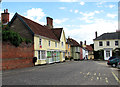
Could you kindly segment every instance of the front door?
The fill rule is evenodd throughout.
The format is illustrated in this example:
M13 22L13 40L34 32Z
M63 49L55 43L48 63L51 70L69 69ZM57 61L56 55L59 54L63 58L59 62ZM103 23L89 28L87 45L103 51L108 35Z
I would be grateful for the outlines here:
M104 50L104 60L108 60L112 55L112 50Z

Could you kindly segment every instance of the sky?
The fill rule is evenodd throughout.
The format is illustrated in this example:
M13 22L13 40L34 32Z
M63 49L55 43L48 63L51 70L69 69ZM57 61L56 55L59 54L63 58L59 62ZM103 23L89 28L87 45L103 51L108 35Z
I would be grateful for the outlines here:
M17 13L30 19L43 25L46 25L46 17L50 17L53 18L53 22L54 28L60 28L62 27L64 29L66 38L68 38L68 36L78 41L78 42L83 41L83 43L86 39L87 43L88 44L92 44L95 37L95 33L97 30L98 36L104 33L111 32L115 32L118 28L118 2L107 2L103 1L97 2L85 2L83 1L77 2L74 0L67 0L67 2L64 1L66 0L60 0L60 2L2 2L2 11L1 11L2 13L4 9L8 9L8 10L10 14L10 21L16 12L18 12Z

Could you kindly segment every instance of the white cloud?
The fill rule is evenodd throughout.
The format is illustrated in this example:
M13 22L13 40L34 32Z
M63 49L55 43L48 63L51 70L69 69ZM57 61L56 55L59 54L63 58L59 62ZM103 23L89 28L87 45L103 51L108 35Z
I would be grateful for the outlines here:
M96 10L92 12L85 12L87 13L80 12L81 16L82 15L84 16L81 18L77 18L84 21L87 23L91 23L95 21L91 20L93 19L95 14L98 14L104 11L102 10L98 11Z
M107 1L101 1L96 4L98 8L99 7L103 7L103 4Z
M114 14L111 14L109 13L108 12L107 17L114 18L118 15Z
M60 2L77 2L79 0L60 0Z
M62 9L62 10L66 8L67 7L61 7L58 9Z
M86 3L82 1L81 3L80 1L80 5L84 5Z
M28 18L36 22L44 24L46 23L41 22L40 19L42 19L45 15L45 14L41 8L34 8L27 10L26 14L25 12L27 18Z
M115 5L110 5L107 7L111 8L115 7Z
M62 18L64 19L54 19L54 23L56 24L60 24L70 19L66 18Z
M74 11L72 10L71 8L70 12Z
M76 13L78 13L78 10L73 11Z
M76 38L74 39L78 41L78 42L86 40L87 42L87 44L89 44L93 43L93 39L95 38L95 31L99 32L98 33L98 36L104 33L111 32L115 32L116 30L117 25L118 27L118 21L109 20L99 19L94 19L94 23L90 24L82 25L78 26L80 27L78 28L70 29L70 27L72 28L73 25L71 26L68 28L67 26L65 27L64 28L66 36L66 37L70 36L72 38Z

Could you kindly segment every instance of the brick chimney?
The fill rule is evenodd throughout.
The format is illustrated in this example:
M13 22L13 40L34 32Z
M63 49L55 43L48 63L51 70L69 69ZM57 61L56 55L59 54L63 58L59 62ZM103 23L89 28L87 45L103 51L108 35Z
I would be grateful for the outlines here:
M9 21L9 16L8 9L4 9L4 13L1 13L1 21L3 25L7 25L7 24Z
M53 19L49 17L45 18L47 19L47 25L49 28L53 28Z
M97 38L97 30L95 33L95 38Z

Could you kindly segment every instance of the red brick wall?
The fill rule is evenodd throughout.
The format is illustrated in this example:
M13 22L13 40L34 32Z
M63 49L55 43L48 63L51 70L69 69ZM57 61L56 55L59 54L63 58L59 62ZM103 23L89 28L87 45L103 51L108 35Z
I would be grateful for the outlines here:
M32 43L31 45L31 43L27 45L28 44L23 43L18 47L16 47L10 43L4 42L3 41L2 48L2 68L3 70L10 69L20 68L29 67L33 66L32 59L34 55L34 51L33 48L34 50L33 46L34 47Z

